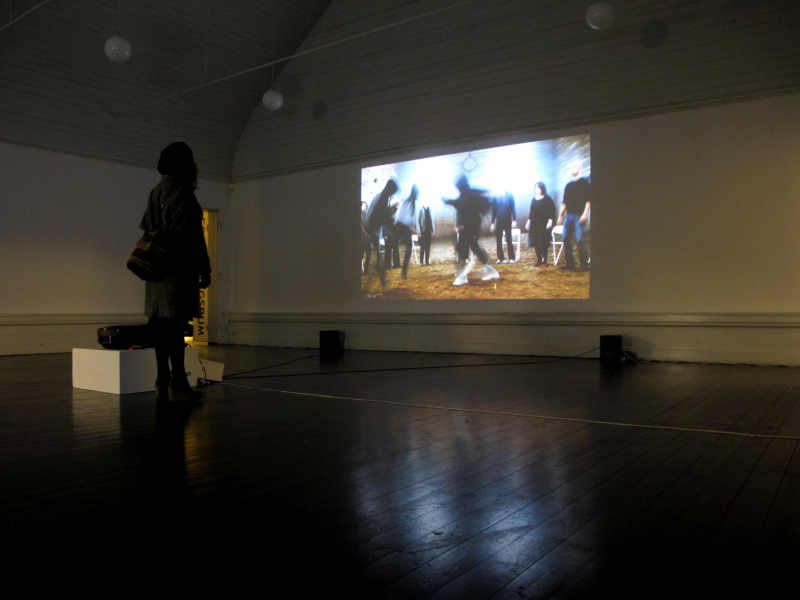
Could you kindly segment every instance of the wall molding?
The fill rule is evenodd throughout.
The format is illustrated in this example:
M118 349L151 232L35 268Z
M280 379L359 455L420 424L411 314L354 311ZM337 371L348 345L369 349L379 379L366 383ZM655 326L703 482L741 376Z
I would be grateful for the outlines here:
M496 314L472 313L382 313L363 312L359 313L224 313L228 323L263 322L304 323L325 323L334 321L345 323L453 325L562 325L579 326L583 325L604 326L623 325L627 326L666 327L757 327L800 328L800 313L686 313L682 314L660 313L503 313Z
M147 317L140 314L128 313L109 313L79 314L0 314L0 355L39 354L68 352L77 347L98 347L97 336L97 328L104 326L122 324L134 324L147 322Z
M345 347L351 349L560 356L573 356L584 353L588 357L598 357L599 335L619 334L624 336L627 347L643 358L655 360L800 366L800 313L696 313L692 314L646 313L504 313L500 314L374 313L227 313L225 317L230 344L318 348L318 331L322 329L343 329L346 335Z
M800 313L704 313L682 314L656 313L513 313L491 314L467 313L225 313L224 320L231 344L317 348L320 329L343 329L346 334L346 348L360 350L381 350L557 356L573 356L587 352L586 357L597 357L598 337L605 334L623 334L627 347L643 358L656 360L800 366ZM144 323L146 316L129 313L99 313L95 314L0 314L0 355L70 352L73 347L97 347L97 327L110 325Z

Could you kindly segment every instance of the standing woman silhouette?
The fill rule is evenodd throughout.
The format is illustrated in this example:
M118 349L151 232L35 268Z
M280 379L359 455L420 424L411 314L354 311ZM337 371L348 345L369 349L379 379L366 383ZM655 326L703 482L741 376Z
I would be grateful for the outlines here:
M203 213L193 191L197 188L197 169L191 149L183 142L172 143L162 151L157 168L162 177L161 181L150 193L147 208L140 224L141 230L163 232L171 242L170 264L165 276L158 282L145 282L145 313L148 317L155 346L158 372L155 388L157 402L178 401L199 402L203 397L202 393L191 388L186 375L184 363L184 326L190 319L200 316L199 290L209 286L211 270L202 224Z

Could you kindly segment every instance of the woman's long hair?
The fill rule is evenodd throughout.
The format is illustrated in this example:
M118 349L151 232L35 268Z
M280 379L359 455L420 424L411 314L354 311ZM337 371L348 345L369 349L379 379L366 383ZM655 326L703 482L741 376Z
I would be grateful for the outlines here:
M161 153L158 163L158 170L160 174L172 176L184 183L192 186L193 189L197 189L197 181L198 171L194 160L192 151L186 143L182 142L175 142L166 147Z

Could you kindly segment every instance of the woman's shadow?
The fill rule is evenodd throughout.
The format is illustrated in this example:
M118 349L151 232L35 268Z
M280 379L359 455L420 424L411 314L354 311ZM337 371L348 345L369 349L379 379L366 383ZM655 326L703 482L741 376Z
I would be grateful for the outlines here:
M155 436L152 442L151 454L148 469L152 478L153 490L162 502L173 503L185 509L190 497L186 460L186 446L185 441L186 429L190 414L193 407L189 402L160 403L156 408L156 427Z
M140 531L158 530L166 526L173 528L185 519L192 506L192 497L186 463L186 432L193 405L188 402L158 403L154 409L148 396L148 402L142 402L139 398L121 402L120 419L120 430L124 452L130 461L134 461L138 484L128 503L129 516Z

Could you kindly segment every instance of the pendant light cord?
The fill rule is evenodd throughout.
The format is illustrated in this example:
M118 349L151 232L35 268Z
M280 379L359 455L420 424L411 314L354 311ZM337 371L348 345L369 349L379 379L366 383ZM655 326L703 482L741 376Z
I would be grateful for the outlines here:
M6 29L41 7L49 3L52 0L44 0L44 1L36 5L16 18L10 21L4 26L0 29L0 33ZM10 5L10 12L9 17L11 17L11 2Z
M286 62L298 57L307 55L357 39L401 26L472 4L479 0L463 0L453 4L392 23L378 27L337 40L275 60L253 67L177 92L140 104L131 107L118 113L111 113L115 117L123 117L153 104L180 97L191 92L257 71L261 70L279 63Z
M276 0L273 0L272 5L272 36L271 69L271 83L270 90L274 84L274 77L275 55L275 6Z
M205 37L204 60L204 82L208 82L208 51L210 43L210 27L212 12L212 0L208 0L207 6L206 23Z

